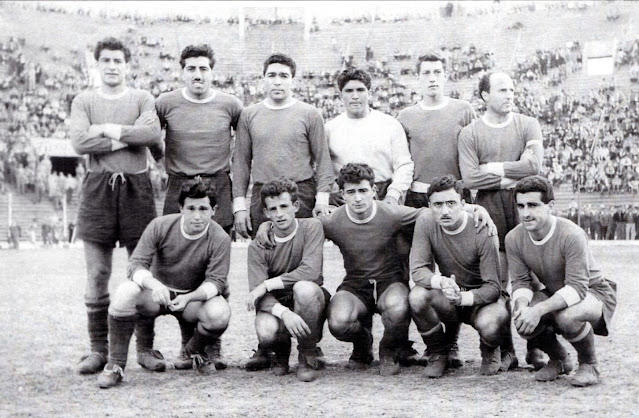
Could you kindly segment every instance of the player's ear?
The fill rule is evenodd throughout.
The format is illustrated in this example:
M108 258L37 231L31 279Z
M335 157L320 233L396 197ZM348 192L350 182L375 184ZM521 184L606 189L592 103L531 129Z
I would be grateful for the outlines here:
M554 212L555 201L553 200L552 200L548 202L547 205L551 213Z
M217 203L212 209L211 215L211 219L213 219L213 217L215 214L218 208L218 207Z
M379 190L377 186L375 185L373 185L371 189L372 190L374 194L374 198L379 200L379 196L378 192Z
M300 202L299 200L295 200L297 201L293 202L294 211L297 212L298 212L298 211L300 207Z

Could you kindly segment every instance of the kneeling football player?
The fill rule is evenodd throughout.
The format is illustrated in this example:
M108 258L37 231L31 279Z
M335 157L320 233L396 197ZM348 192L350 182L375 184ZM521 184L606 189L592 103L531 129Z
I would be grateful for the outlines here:
M578 371L569 379L572 385L581 387L597 384L599 380L594 334L608 336L608 328L616 306L616 284L603 276L588 247L588 238L585 232L571 221L553 215L554 197L552 186L548 180L540 176L530 176L519 181L514 188L517 209L522 223L509 232L506 238L506 249L514 299L513 320L519 335L549 355L550 361L535 376L537 381L551 381L572 371L573 366L565 347L556 339L556 334L561 334L576 350L579 364ZM546 288L537 292L532 284L533 273Z
M129 343L136 321L141 317L154 317L165 314L173 314L179 321L195 323L195 331L183 350L179 363L187 362L197 371L203 374L210 374L216 371L214 363L204 349L225 331L229 322L231 311L227 299L229 295L227 281L230 262L230 238L220 226L211 219L215 211L215 190L199 182L193 185L184 185L179 196L181 213L162 216L154 219L146 228L129 261L127 275L130 280L119 286L109 308L109 324L110 334L108 362L98 379L100 388L114 387L121 382L127 358Z
M322 330L326 317L326 305L331 296L322 286L323 282L322 271L324 234L320 221L312 218L296 219L295 215L299 208L298 189L295 182L284 178L270 181L262 186L260 193L266 217L270 220L275 246L270 249L261 248L256 241L251 242L248 251L248 277L250 291L247 302L248 311L256 310L255 326L259 342L259 349L246 366L250 372L271 366L275 375L288 374L291 348L291 337L296 337L298 344L298 362L297 377L302 381L312 381L316 379L320 361L316 344L322 339Z
M427 347L428 364L424 371L425 375L431 378L440 378L448 366L448 357L451 347L455 344L461 323L472 325L479 332L482 361L480 371L481 375L494 375L500 370L500 331L510 324L509 311L506 306L507 295L501 287L497 236L490 236L487 230L476 231L470 222L470 216L465 210L461 184L453 176L449 175L433 180L428 191L431 211L420 215L416 223L411 253L411 266L412 278L416 285L410 292L409 299L413 319ZM440 273L435 273L438 266Z

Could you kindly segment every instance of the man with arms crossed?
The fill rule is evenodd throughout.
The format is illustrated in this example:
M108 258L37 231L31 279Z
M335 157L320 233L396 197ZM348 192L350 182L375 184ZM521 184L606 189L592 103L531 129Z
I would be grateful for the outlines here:
M452 175L457 181L461 179L458 156L458 136L461 129L475 119L475 114L470 104L466 101L451 98L444 96L444 88L447 78L445 58L435 53L428 53L419 57L417 64L418 79L422 92L422 101L401 111L396 119L403 125L408 140L411 157L415 165L414 176L405 200L405 205L418 208L428 206L428 192L430 184L434 178ZM458 353L457 338L459 323L452 323L447 331L454 340L448 355L449 366L455 368L462 367L464 363ZM462 196L468 202L472 201L469 189L464 189ZM426 363L427 356L423 356L419 363ZM407 235L412 236L409 230Z
M300 205L295 182L283 178L265 183L261 189L260 197L265 208L263 213L270 220L276 246L269 250L258 246L256 240L250 243L248 253L248 275L250 292L247 303L248 311L257 310L255 325L260 347L274 352L273 371L277 376L288 373L292 336L297 338L299 350L297 376L301 381L309 382L315 380L320 363L317 357L316 344L321 340L323 324L326 318L326 307L331 295L322 286L323 282L322 271L324 235L321 223L315 218L296 219L295 215ZM249 371L256 369L248 366ZM250 361L255 364L255 358Z
M409 299L413 319L427 346L428 363L424 372L426 376L433 378L441 377L448 366L448 358L451 346L455 343L460 323L466 323L474 327L480 335L482 360L480 371L481 375L495 375L501 367L500 348L502 328L510 325L509 317L510 313L506 306L507 294L502 291L499 266L498 241L497 236L490 236L486 229L478 233L468 221L470 216L464 209L461 183L451 175L433 179L427 194L432 212L422 214L417 220L411 253L411 266L412 278L416 285L410 292ZM436 265L441 273L436 275Z
M536 119L512 111L514 104L514 85L512 80L507 74L498 72L485 74L479 82L479 95L486 104L486 110L483 116L462 129L459 136L459 164L464 186L471 189L477 189L476 203L486 208L497 227L500 246L500 264L502 271L503 288L508 289L508 277L504 241L506 234L519 223L512 189L518 179L539 173L543 159L543 149L541 129ZM501 346L502 370L507 370L517 367L518 363L512 342L512 333L510 327L506 327ZM543 367L545 362L542 357L542 353L529 347L526 360L537 369Z
M193 185L184 184L178 198L182 213L162 216L153 220L147 227L129 261L127 276L130 280L119 286L109 310L110 345L109 360L98 380L100 388L109 388L117 385L121 382L126 364L129 343L135 323L139 317L154 317L165 314L172 314L185 321L197 324L194 332L181 356L189 359L193 369L200 373L209 374L216 372L215 366L203 349L225 331L229 323L231 311L226 299L229 295L227 280L230 262L230 238L220 226L212 220L215 210L215 192L208 186L199 182Z
M199 176L205 183L214 185L217 204L214 219L228 234L233 226L231 183L229 176L232 142L232 130L236 128L243 105L236 97L212 89L212 71L215 63L214 52L207 44L186 46L181 54L180 61L185 88L159 95L155 104L162 128L166 130L165 145L166 169L169 177L164 205L163 214L179 213L178 196L184 183L194 184L194 178ZM218 370L226 367L220 356L221 342L215 339L209 351ZM183 349L193 332L192 323L180 322ZM190 367L189 361L183 364L177 362L175 368Z
M284 176L296 182L298 186L300 208L296 215L299 218L313 217L313 213L328 213L328 198L334 178L325 137L323 120L319 110L292 97L291 93L297 65L289 56L277 53L268 57L263 66L264 84L266 98L262 102L249 106L242 111L238 124L236 146L234 153L232 168L233 178L233 207L235 218L234 224L237 232L244 237L254 234L258 226L266 220L260 196L261 186L268 181ZM251 174L254 182L252 194L257 197L251 200L250 214L247 209L245 199Z
M606 336L616 305L616 284L606 279L598 267L588 247L588 237L582 229L570 221L553 215L554 197L552 186L548 180L540 176L530 176L519 181L514 190L518 212L522 223L513 229L506 237L506 247L512 283L514 307L513 320L519 334L548 355L551 361L534 375L537 381L552 381L562 374L568 374L573 368L568 353L556 337L560 333L576 349L579 365L578 369L569 382L575 386L587 386L599 383L594 340L594 334ZM537 291L532 282L533 273L544 286L543 290Z
M89 155L87 176L84 181L77 225L77 236L84 241L84 250L88 276L85 297L88 319L88 330L91 343L91 354L83 358L78 368L80 374L98 373L106 365L108 349L108 326L107 311L110 300L108 285L112 267L112 253L116 242L127 248L128 255L132 253L145 227L156 215L152 186L147 170L148 147L160 148L160 126L155 110L153 97L148 92L127 87L125 78L128 71L129 50L122 42L114 38L107 38L97 43L94 53L101 79L101 88L79 94L72 103L70 137L75 151L81 155ZM163 372L165 365L152 349L153 333L153 321L138 324L137 342L138 362L144 367Z

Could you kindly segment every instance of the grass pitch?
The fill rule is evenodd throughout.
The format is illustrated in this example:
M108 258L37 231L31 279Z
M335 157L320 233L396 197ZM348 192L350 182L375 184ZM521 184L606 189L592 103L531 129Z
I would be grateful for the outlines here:
M276 378L269 371L248 373L241 368L257 344L253 323L253 314L246 311L246 248L233 247L230 278L232 321L223 338L223 354L231 367L210 377L200 377L189 371L168 370L164 373L147 372L136 363L133 341L124 381L119 387L108 390L98 390L96 376L81 376L75 373L75 367L81 355L89 350L83 297L85 274L82 248L58 249L0 250L0 356L0 416L265 416L490 416L626 416L635 414L639 405L639 361L636 326L639 296L637 245L593 242L592 249L606 276L618 283L618 305L609 337L596 339L602 382L599 386L582 389L572 388L563 377L552 383L537 383L524 363L524 342L515 336L518 356L523 368L488 378L478 376L480 360L477 333L468 326L461 327L460 350L466 361L465 367L446 374L442 379L428 380L421 375L422 367L403 368L400 375L387 378L379 376L376 365L363 372L352 372L344 369L352 347L335 339L326 328L321 346L330 363L316 382L300 383L293 374ZM178 355L180 339L175 318L167 316L156 320L156 347L170 360ZM333 294L344 274L341 256L335 246L326 246L325 251L325 287ZM111 292L125 279L126 251L118 248L115 252ZM411 337L420 352L425 348L412 324ZM376 347L381 336L381 323L376 316L374 329ZM297 363L295 350L290 359L293 371Z

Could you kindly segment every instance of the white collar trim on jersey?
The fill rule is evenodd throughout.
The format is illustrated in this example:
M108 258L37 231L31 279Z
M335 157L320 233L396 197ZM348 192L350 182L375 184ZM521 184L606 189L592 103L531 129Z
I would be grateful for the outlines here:
M449 230L445 228L442 227L443 232L447 234L448 235L456 235L463 231L466 227L468 222L468 213L464 211L462 212L463 218L462 223L458 229L454 230Z
M551 229L550 230L546 236L542 239L538 241L534 240L530 232L528 233L531 240L533 244L539 246L543 245L549 241L549 240L553 235L555 231L557 222L557 217L553 216Z
M100 86L97 90L98 95L105 99L110 100L116 100L121 98L125 96L129 91L129 87L125 87L125 89L121 92L113 95L103 92Z
M377 201L373 201L373 209L371 215L367 218L362 220L358 219L352 215L347 205L346 206L346 212L348 217L353 223L360 224L365 224L369 222L375 217L377 210Z
M204 236L207 232L209 228L210 224L210 222L206 225L205 229L200 233L195 235L191 235L186 232L184 228L184 218L185 217L181 216L180 223L180 227L183 237L189 240L195 240L199 239Z
M292 106L297 103L297 99L293 98L290 103L287 104L283 106L275 106L268 104L266 100L261 101L264 105L266 107L273 110L278 110L288 108Z
M492 123L487 120L486 115L483 115L481 118L484 123L490 127L495 128L501 128L505 127L509 125L513 119L513 114L514 113L510 112L506 121L503 122L498 124Z
M419 102L420 107L424 110L430 111L433 110L437 110L441 109L445 107L449 104L450 101L448 97L444 97L444 99L442 103L434 106L426 106L423 101L423 100Z
M284 237L278 237L278 236L274 234L274 238L275 242L282 243L287 242L293 239L295 236L297 232L299 226L299 222L298 219L295 219L295 227L294 231L290 234ZM273 226L270 227L273 228Z
M204 99L196 99L192 98L187 95L187 88L185 87L181 90L183 98L190 102L198 104L207 103L212 101L216 96L216 92L212 91L212 95Z

